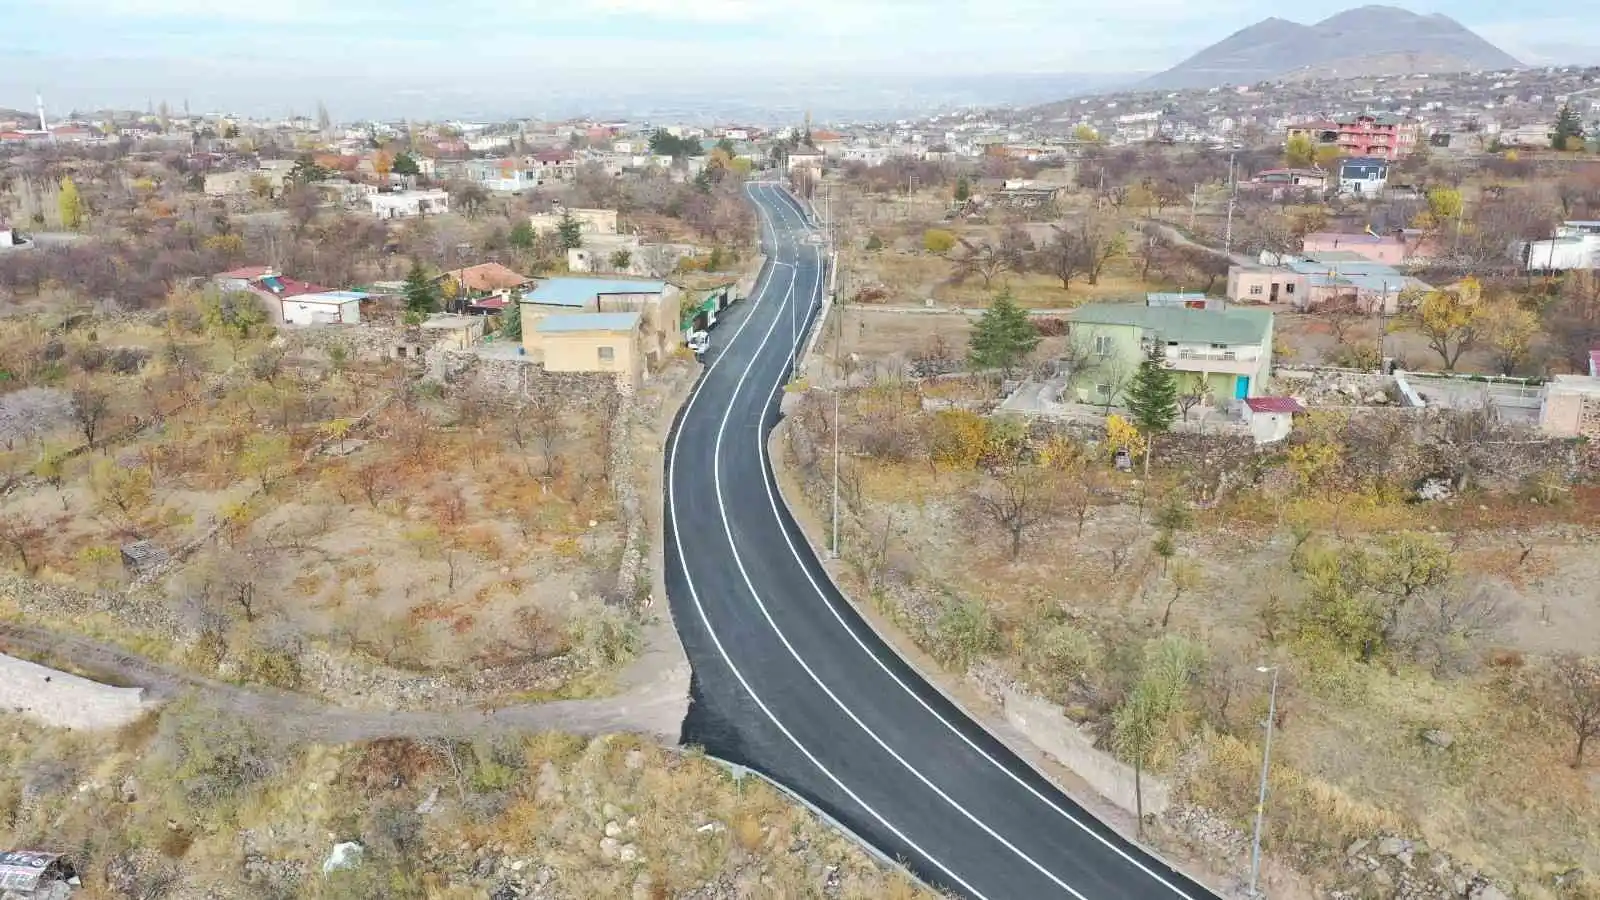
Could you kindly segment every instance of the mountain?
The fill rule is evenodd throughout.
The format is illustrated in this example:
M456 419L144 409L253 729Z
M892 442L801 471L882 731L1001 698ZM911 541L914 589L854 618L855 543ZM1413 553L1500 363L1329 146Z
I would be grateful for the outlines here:
M1140 86L1153 89L1203 88L1227 84L1249 84L1310 73L1342 77L1409 72L1437 72L1520 67L1522 63L1442 13L1424 16L1397 7L1373 5L1347 10L1310 26L1274 17L1263 20L1203 50L1174 67L1142 82Z

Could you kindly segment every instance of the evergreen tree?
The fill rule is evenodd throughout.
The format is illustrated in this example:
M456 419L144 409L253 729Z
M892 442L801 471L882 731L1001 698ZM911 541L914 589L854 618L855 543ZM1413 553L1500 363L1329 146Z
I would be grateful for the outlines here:
M421 169L413 156L407 152L403 152L396 155L391 164L391 172L404 176L415 177L421 175Z
M576 249L582 247L582 232L581 223L572 217L570 213L566 212L557 227L558 233L563 249Z
M1552 148L1558 150L1579 149L1570 145L1582 141L1584 134L1581 122L1576 112L1572 110L1570 106L1564 104L1558 114L1551 141Z
M954 201L964 203L971 197L971 189L970 182L967 177L963 175L958 178L954 190Z
M501 339L518 341L522 340L521 303L523 295L520 290L513 290L510 295L508 304L501 315L500 333Z
M439 298L435 286L419 260L414 260L406 278L404 291L408 312L423 315L437 310Z
M1126 392L1126 402L1134 422L1143 434L1149 447L1154 436L1168 431L1178 416L1178 390L1174 373L1167 368L1163 342L1159 335L1153 335L1151 348L1137 370ZM1148 448L1145 455L1145 467L1148 472L1150 453Z
M526 220L521 220L511 228L508 237L508 243L515 248L526 250L531 249L535 246L537 235L530 222Z
M970 366L979 369L1000 369L1008 377L1038 345L1040 337L1037 327L1031 322L1026 312L1017 306L1009 291L1003 291L980 318L970 339L968 358Z

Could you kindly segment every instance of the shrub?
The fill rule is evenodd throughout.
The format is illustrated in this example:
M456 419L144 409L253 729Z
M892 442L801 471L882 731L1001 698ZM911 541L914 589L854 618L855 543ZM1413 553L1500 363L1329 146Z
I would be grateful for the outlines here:
M923 236L923 247L928 252L941 255L947 253L955 247L957 240L954 234L944 229L928 229Z
M210 806L235 797L280 771L282 761L258 723L231 715L216 707L185 700L172 708L162 720L163 739L172 762L174 778L191 802L201 806Z

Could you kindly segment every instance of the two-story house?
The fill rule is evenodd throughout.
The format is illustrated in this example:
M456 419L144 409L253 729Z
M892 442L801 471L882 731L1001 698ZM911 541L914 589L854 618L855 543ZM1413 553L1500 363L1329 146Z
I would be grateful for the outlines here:
M1162 342L1169 368L1175 371L1180 395L1199 393L1207 405L1226 408L1265 392L1271 373L1274 316L1269 310L1252 308L1197 309L1180 306L1156 306L1121 303L1095 303L1082 306L1068 315L1069 347L1067 395L1084 404L1121 405L1134 374L1154 342Z
M1355 197L1359 199L1374 199L1380 196L1386 188L1389 171L1389 163L1383 159L1368 157L1355 157L1341 160L1339 166L1339 183L1338 190L1341 195Z

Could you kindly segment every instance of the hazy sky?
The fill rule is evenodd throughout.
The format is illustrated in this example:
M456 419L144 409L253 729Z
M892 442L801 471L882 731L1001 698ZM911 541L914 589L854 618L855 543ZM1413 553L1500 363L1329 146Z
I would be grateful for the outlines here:
M740 92L778 91L795 82L835 82L872 74L1145 72L1160 70L1257 19L1276 14L1310 23L1353 4L1310 0L1286 8L1273 0L789 0L59 0L0 0L0 105L29 105L36 87L55 108L108 106L141 107L149 100L245 112L309 111L321 97L337 117L393 113L412 97L429 106L458 99L484 109L524 106L539 96L687 88ZM1526 62L1600 62L1600 18L1577 15L1575 4L1513 4L1498 0L1429 0L1409 8L1451 15Z

